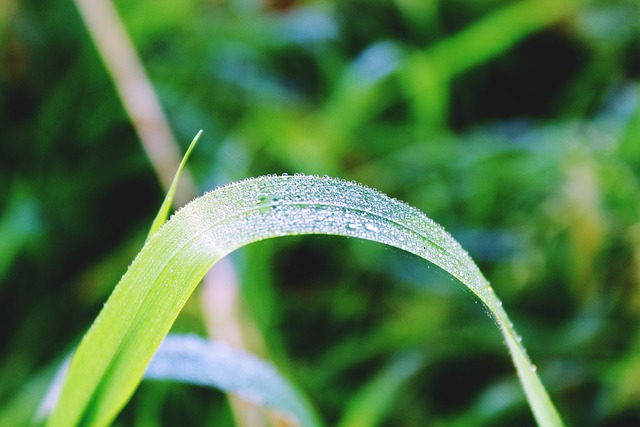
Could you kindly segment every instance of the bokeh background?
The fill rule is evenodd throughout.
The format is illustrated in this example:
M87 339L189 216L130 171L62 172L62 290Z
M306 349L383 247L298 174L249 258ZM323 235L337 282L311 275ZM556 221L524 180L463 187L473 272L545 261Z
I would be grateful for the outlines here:
M180 201L237 179L269 173L326 174L359 181L410 203L444 226L469 251L502 299L565 422L578 426L640 426L640 2L633 0L373 0L317 1L275 0L37 1L3 0L0 9L0 426L28 425L61 360L76 344L139 249L164 195L162 180L174 173L175 160L200 128L205 132L189 164L192 186L183 187ZM215 283L200 286L174 328L224 339L266 358L301 387L328 425L441 426L526 426L534 423L497 328L471 294L441 271L402 252L352 239L302 236L262 242L240 250L210 275ZM213 390L177 384L144 382L116 423L122 426L185 425L279 425L267 413ZM102 34L110 42L98 49L92 37ZM130 38L113 36L120 24Z

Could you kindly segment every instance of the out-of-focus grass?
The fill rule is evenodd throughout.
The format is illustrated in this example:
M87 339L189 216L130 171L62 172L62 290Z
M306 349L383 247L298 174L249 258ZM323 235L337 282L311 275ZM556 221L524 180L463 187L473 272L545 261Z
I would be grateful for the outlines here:
M327 173L361 181L420 206L466 246L502 296L563 416L574 425L612 426L638 423L640 403L634 381L640 300L638 214L639 4L625 0L602 2L408 1L293 2L285 11L268 2L144 2L116 2L180 141L187 142L200 127L206 131L190 165L201 189L248 176L277 172ZM0 188L0 319L0 417L17 413L8 425L23 425L45 384L38 379L77 341L136 252L163 196L72 3L13 2L13 17L2 21ZM522 395L505 380L511 370L498 336L480 320L483 311L468 307L468 297L444 277L419 270L412 259L362 243L303 238L258 244L234 255L246 299L268 343L272 360L299 379L328 420L338 420L349 398L378 375L403 349L426 349L430 364L404 385L403 398L388 415L390 424L421 424L435 420L443 425L526 425L530 420ZM181 386L162 391L146 383L118 422L130 426L146 404L160 398L164 419L223 425L232 418L219 393ZM498 18L523 5L546 8L552 2L567 11L563 17L527 34L529 14L500 26ZM423 60L445 45L446 55L467 66L434 80ZM501 39L482 50L457 41L475 28L492 28ZM451 395L447 384L459 375L469 379L463 395ZM483 366L482 375L471 375L474 366Z

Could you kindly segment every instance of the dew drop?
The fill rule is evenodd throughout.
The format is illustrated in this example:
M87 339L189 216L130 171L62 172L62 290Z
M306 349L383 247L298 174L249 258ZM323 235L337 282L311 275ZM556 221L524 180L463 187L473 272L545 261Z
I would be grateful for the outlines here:
M380 230L374 225L369 223L366 223L365 226L366 229L370 231L377 232Z
M537 366L534 364L533 363L530 367L531 372L535 373L537 370Z
M350 223L346 226L350 229L354 229L358 228L358 225L354 223Z

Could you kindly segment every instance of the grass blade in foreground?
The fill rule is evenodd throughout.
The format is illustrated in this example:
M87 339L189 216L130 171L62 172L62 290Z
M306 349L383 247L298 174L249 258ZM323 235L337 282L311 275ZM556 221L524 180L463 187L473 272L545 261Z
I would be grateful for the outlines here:
M191 202L175 215L150 238L119 283L74 356L58 403L49 421L50 426L75 425L81 422L91 425L104 425L113 420L138 385L151 358L193 290L209 268L218 260L239 247L261 240L281 236L304 234L321 234L357 237L398 247L432 262L456 277L481 299L497 322L505 339L535 418L541 426L558 426L562 423L499 300L471 258L446 231L418 210L367 187L337 179L308 176L274 176L246 180L217 189Z

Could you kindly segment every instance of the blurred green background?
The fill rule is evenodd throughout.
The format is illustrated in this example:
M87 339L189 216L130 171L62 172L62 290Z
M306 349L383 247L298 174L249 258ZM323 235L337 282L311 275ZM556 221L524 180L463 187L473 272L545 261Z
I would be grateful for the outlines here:
M338 2L281 0L117 0L115 5L183 152L199 128L205 131L189 165L199 193L244 177L273 173L327 174L364 183L416 206L447 229L471 253L503 301L565 422L578 426L640 426L640 3L636 0L583 1L555 0L347 0ZM106 69L74 2L3 0L0 11L0 426L27 425L61 360L75 346L141 245L165 193L134 129L141 122L126 112L113 84L119 79ZM241 295L238 323L246 335L246 347L270 360L305 391L328 425L443 426L526 426L534 423L499 332L475 298L447 275L402 252L351 239L308 236L261 242L231 256ZM184 385L144 382L118 420L117 425L233 425L237 416L221 392ZM210 294L197 291L176 325L176 330L205 333ZM258 419L242 425L266 425Z

